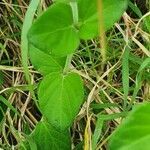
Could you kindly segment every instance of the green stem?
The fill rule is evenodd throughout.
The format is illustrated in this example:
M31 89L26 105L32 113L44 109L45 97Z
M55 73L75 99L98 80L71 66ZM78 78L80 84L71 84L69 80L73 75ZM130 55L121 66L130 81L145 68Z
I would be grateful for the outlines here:
M75 26L78 24L78 8L76 0L72 0L70 3L70 4L72 11L73 18L73 22ZM71 62L73 54L69 54L67 57L66 62L64 69L63 73L64 71L64 73L68 72Z
M70 3L71 9L72 9L73 21L76 26L78 23L78 6L76 0L72 0Z
M70 54L69 56L68 54L65 65L63 72L66 73L67 73L70 67L71 62L73 54Z

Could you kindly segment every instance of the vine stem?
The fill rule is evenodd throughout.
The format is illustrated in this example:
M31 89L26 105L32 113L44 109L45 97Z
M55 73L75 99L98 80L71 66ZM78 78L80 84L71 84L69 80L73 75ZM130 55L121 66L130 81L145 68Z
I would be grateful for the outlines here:
M76 0L72 0L70 3L70 4L72 11L73 18L73 22L75 26L78 24L78 8ZM71 62L73 55L74 54L70 54L67 56L66 63L64 69L64 73L68 72Z
M71 9L72 9L73 21L75 25L78 24L78 17L79 19L78 14L78 6L76 0L72 0L70 3Z
M66 73L67 73L70 67L71 62L73 54L71 54L67 56L65 66L63 72Z

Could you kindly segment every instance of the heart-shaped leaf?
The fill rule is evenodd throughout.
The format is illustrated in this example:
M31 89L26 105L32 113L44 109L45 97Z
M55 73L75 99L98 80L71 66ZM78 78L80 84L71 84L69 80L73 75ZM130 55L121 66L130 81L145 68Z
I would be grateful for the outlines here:
M112 137L110 138L109 149L112 150L149 150L150 148L150 109L150 105L149 103L146 103L142 104L138 105L140 106L136 106L133 110L127 117L123 122L117 129L114 133Z
M52 72L62 72L65 64L66 59L65 57L61 58L59 58L59 59L51 55L47 54L43 51L40 50L36 48L32 45L30 45L29 53L30 57L30 59L33 65L38 71L44 75L46 75Z
M31 134L31 138L32 138L36 145L38 150L50 150L48 149L53 150L70 150L71 148L70 134L68 130L62 131L57 130L56 128L52 126L48 123L46 121L42 121L38 123L36 127L34 132Z
M68 4L62 3L57 3L55 4L54 4L50 7L48 9L43 15L36 20L29 31L28 36L29 42L39 49L46 52L46 53L58 56L65 56L69 53L72 53L77 48L79 44L79 40L76 28L73 25L73 21L71 8Z
M75 51L79 45L79 38L84 39L86 40L98 36L98 25L103 23L98 23L98 11L97 0L77 0L76 6L72 6L66 3L56 3L49 7L47 11L43 13L43 15L36 20L29 31L28 36L29 42L39 49L46 52L47 53L58 56L65 56ZM119 0L119 4L117 0L102 0L103 4L102 9L103 17L104 23L103 21L104 29L106 30L113 26L113 25L120 17L125 9L127 5L127 0ZM77 18L78 22L74 23L74 16L79 17ZM73 11L72 7L76 7L75 10L77 7L77 10ZM74 14L75 12L79 14Z
M80 76L74 73L71 73L64 75L60 73L51 73L44 78L39 87L38 95L39 99L39 105L41 109L42 114L45 116L52 125L57 127L61 129L64 129L70 126L78 112L83 101L84 92L83 87L83 85Z

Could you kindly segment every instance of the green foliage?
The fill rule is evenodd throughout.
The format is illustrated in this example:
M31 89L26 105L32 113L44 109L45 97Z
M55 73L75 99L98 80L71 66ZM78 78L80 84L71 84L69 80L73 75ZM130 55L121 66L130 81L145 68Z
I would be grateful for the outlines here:
M149 34L150 32L150 16L146 17L144 21L146 28L148 31Z
M123 113L118 113L107 115L100 114L97 116L97 120L96 125L94 132L92 136L92 149L96 150L95 149L97 148L97 144L100 138L101 139L100 135L101 137L101 134L103 125L105 121L111 120L126 116L128 114L125 112L121 112Z
M39 49L35 48L32 44L30 47L29 53L31 62L33 62L31 63L35 65L34 66L41 74L46 75L52 72L62 72L63 70L63 68L65 64L66 58L62 57L63 58L58 58L48 54L44 52Z
M48 8L48 10L40 17L36 20L29 32L28 36L29 42L35 46L36 47L49 54L55 55L58 56L65 56L70 53L73 53L76 48L78 47L79 43L79 41L76 28L73 25L73 20L72 15L71 8L69 5L62 3L58 3L60 4L54 4Z
M0 87L3 83L3 74L1 70L0 73Z
M64 75L60 73L51 73L44 78L39 87L38 95L39 99L39 105L43 114L53 126L57 127L61 129L65 129L71 125L75 117L76 116L83 101L83 94L84 96L83 89L83 85L80 76L74 73L70 73Z
M145 69L148 69L150 65L150 58L146 58L142 63L139 68L136 76L136 83L133 94L131 104L129 106L129 110L131 108L132 104L135 100L138 92L142 84L142 82L144 79L143 78L146 71L147 74L147 70Z
M75 51L79 45L80 38L83 39L88 39L96 37L99 34L98 29L98 25L102 25L98 21L97 0L93 0L92 2L89 0L77 0L76 4L72 5L70 5L75 2L71 2L71 4L62 3L56 3L49 7L47 11L43 13L43 15L36 20L29 31L28 36L29 42L39 49L46 52L46 53L58 56L65 56ZM118 4L117 0L112 1L110 0L106 0L104 1L103 2L103 11L104 29L107 30L118 20L127 6L127 0L120 0Z
M41 150L46 150L50 149L55 150L69 150L71 149L71 145L70 134L68 130L63 131L59 131L58 129L54 127L50 124L45 121L41 121L41 123L40 121L36 127L35 132L34 130L31 136L33 140L34 140L36 144L38 149Z
M129 56L130 52L129 48L126 48L123 56L122 65L122 80L123 84L124 98L124 110L126 108L127 102L127 98L129 91Z
M150 40L149 36L150 30L150 0L47 0L43 1L37 0L9 1L9 4L3 0L0 4L1 23L0 28L0 100L0 149L37 150L92 150L106 149L115 150L150 150L150 104L145 102L150 100ZM116 23L129 5L127 12L115 27L112 26ZM137 103L144 103L138 106L134 107ZM38 71L33 71L32 65ZM45 10L48 4L52 5ZM115 129L118 124L120 124L116 131ZM83 78L84 82L80 76L80 74ZM31 63L29 65L29 58Z
M18 115L20 115L18 111L14 108L10 102L2 96L0 94L0 103L2 103L10 109L15 113ZM4 107L4 106L3 105L3 107Z
M28 33L29 49L29 53L31 61L33 65L44 77L40 84L38 91L38 98L39 108L43 116L47 121L41 121L36 127L34 132L30 136L34 142L32 143L34 147L37 146L37 149L41 149L46 150L50 148L53 150L61 149L67 150L71 149L71 146L69 129L73 122L76 116L79 111L80 107L83 102L84 94L83 84L80 76L74 73L68 68L70 63L70 54L74 53L78 47L80 43L80 39L85 40L97 37L99 34L99 26L104 23L104 30L110 29L113 25L121 16L127 6L127 0L120 0L118 4L118 0L103 0L103 7L102 13L103 19L103 23L99 21L97 2L97 0L76 0L78 1L72 0L73 1L65 0L55 0L55 3L46 10L33 24ZM97 137L96 136L95 145L97 141Z
M150 104L148 103L144 103L135 107L132 111L118 128L114 133L110 139L109 148L111 150L140 150L144 148L144 150L149 150L150 146L149 139L150 141Z
M103 18L103 22L98 22L100 21L99 18L97 8L97 0L93 0L92 2L89 0L79 0L78 4L79 8L79 21L81 25L79 33L81 39L88 39L93 38L99 34L98 27L99 26L102 24L104 25L104 29L105 31L111 28L114 24L120 17L126 8L127 6L127 0L119 0L119 2L118 4L118 0L103 0L102 2L102 6L103 10L101 11L102 13Z

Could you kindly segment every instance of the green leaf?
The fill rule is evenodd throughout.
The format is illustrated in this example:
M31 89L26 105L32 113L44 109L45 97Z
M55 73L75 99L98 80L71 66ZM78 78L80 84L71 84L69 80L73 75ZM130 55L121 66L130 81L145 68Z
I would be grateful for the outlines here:
M144 19L144 23L146 28L149 34L150 32L150 16L148 16Z
M15 113L19 116L20 116L20 114L17 110L17 109L13 107L11 103L2 96L0 94L0 102L2 102L4 104Z
M3 110L1 106L0 107L0 124L1 122L2 121L4 116L3 115ZM1 130L0 129L0 131L1 131Z
M4 81L3 76L4 78L3 74L2 70L1 72L0 70L0 87L2 85Z
M132 106L133 103L136 99L136 95L137 97L138 92L142 85L143 79L142 77L144 76L145 69L150 66L150 58L149 57L145 59L144 60L140 66L137 73L136 77L135 86L132 97L132 101L131 101L129 106L128 107L128 111ZM147 72L146 73L147 75Z
M149 150L150 146L150 114L150 104L148 103L144 103L135 107L123 122L117 129L114 133L110 139L109 145L109 149L112 150L140 150L144 149L145 150Z
M103 9L102 13L103 11L104 22L104 26L105 30L107 30L111 28L114 24L114 23L118 21L118 18L119 20L121 16L127 7L128 5L128 0L119 0L119 3L118 0L103 0Z
M53 126L55 126L61 129L64 129L70 126L78 112L83 101L83 97L84 93L83 86L80 76L74 73L70 73L65 75L58 73L51 73L44 78L39 87L38 95L39 99L39 105L43 114Z
M97 120L94 132L92 136L92 149L95 150L97 146L97 143L101 135L103 125L104 121L103 119L99 118L97 119L99 120Z
M123 55L122 62L122 81L123 85L124 97L123 95L124 99L124 111L126 109L127 103L127 99L129 91L129 59L130 49L127 47L126 47Z
M44 52L36 48L32 45L30 45L29 56L30 54L30 59L32 63L37 70L44 75L46 75L52 72L59 72L63 71L63 66L64 68L66 58L62 57L64 58L59 58L59 59L51 55L47 54Z
M143 16L141 11L138 7L137 5L133 4L133 2L129 1L129 6L134 13L140 18Z
M92 136L92 149L95 150L97 146L97 142L101 140L101 135L104 122L106 121L115 119L126 116L128 114L126 112L122 112L120 113L111 114L107 115L104 115L100 113L98 114L97 118L97 122L96 123L94 132Z
M78 46L79 44L78 32L74 26L73 25L73 21L71 8L68 4L62 3L56 3L58 4L54 4L50 7L48 9L45 13L34 22L30 30L29 31L28 36L29 42L39 49L49 54L55 55L58 56L65 56L70 53L73 53Z
M20 150L38 150L37 147L37 145L33 139L32 136L27 136L25 141L21 141L23 142L19 143L18 148Z
M78 0L78 7L80 27L79 35L81 39L88 39L93 38L98 35L98 23L97 8L98 8L97 5L97 0Z
M29 42L39 49L49 54L50 54L58 56L65 56L75 51L79 45L79 39L89 39L93 38L98 35L98 21L97 4L97 0L77 0L77 5L75 4L76 2L75 1L73 6L66 3L58 3L61 2L57 0L58 2L49 7L43 14L43 15L36 20L29 31L28 36ZM127 0L120 0L118 4L118 0L107 0L103 1L103 11L102 9L104 21L104 26L105 30L108 30L121 16L127 6ZM100 25L102 24L100 21Z
M98 10L97 1L99 0L79 0L78 2L79 12L79 16L81 24L80 31L80 38L85 39L93 38L96 36L98 36L98 13L97 8ZM121 16L127 7L128 1L129 0L119 0L119 3L118 0L102 0L102 6L103 10L101 10L104 22L99 22L99 25L103 24L104 28L105 31L111 28L114 24L114 23L118 21L118 20Z
M116 103L102 103L104 104L100 103L91 103L90 107L95 110L103 109L111 107L118 107L120 106Z
M38 150L50 150L48 149L55 150L70 150L71 148L70 134L68 130L62 131L61 132L51 125L45 121L42 121L38 123L36 127L34 132L31 135L31 137L36 144Z

